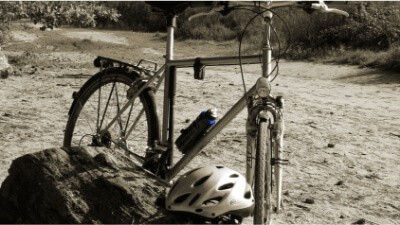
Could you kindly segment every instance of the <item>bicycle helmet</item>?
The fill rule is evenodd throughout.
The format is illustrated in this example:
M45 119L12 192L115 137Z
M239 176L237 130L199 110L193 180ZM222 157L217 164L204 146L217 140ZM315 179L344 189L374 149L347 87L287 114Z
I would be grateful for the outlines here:
M234 170L221 166L207 166L192 170L185 174L176 181L167 195L166 202L166 209L173 211L190 212L208 218L215 218L222 215L230 215L242 217L247 217L252 213L254 206L254 197L251 189L244 176Z

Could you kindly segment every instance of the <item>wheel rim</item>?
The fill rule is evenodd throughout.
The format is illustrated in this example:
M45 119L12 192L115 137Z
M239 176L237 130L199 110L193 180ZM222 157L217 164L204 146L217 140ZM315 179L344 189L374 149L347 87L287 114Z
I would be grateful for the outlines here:
M150 134L149 129L148 113L149 109L147 104L143 104L144 100L142 95L133 101L131 105L117 119L113 125L106 131L103 130L109 123L121 110L124 105L129 102L127 95L129 89L134 79L128 76L121 76L116 75L112 76L106 76L96 80L91 86L87 87L83 93L79 98L78 102L67 126L65 141L65 146L97 146L106 147L113 150L121 149L136 154L143 158L147 149L149 144L153 139Z

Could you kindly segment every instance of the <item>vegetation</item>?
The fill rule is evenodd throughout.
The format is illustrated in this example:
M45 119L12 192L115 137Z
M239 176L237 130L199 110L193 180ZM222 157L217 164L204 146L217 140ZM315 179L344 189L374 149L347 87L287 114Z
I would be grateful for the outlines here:
M117 22L120 15L117 10L106 6L103 4L95 2L55 2L29 2L23 5L23 9L35 23L40 22L44 23L49 28L57 27L61 25L71 25L77 27L93 27L114 24Z
M367 66L390 67L398 63L393 57L397 57L400 50L400 2L350 2L337 6L351 13L349 18L344 18L340 16L316 13L309 14L299 9L280 9L275 12L280 16L275 16L279 39L284 47L290 45L285 57L293 59L323 59L323 61L331 61L349 63L362 63ZM162 13L156 12L145 2L59 2L55 1L47 2L38 2L0 2L0 45L4 40L11 20L23 18L29 18L36 23L41 22L46 27L52 28L63 25L78 27L101 27L125 29L148 32L165 32L165 18ZM177 37L181 39L202 39L219 41L236 40L241 38L243 28L252 15L244 11L236 11L226 16L217 15L205 17L189 22L187 18L202 9L187 9L178 19ZM250 45L259 44L261 19L257 19L244 36L244 41ZM382 66L382 59L389 63ZM278 19L285 21L286 25ZM368 60L363 59L365 56Z
M15 2L0 2L0 44L4 43L6 39L9 30L9 26L11 21L16 19L20 19L23 15L22 10L21 12L19 3Z
M328 15L323 16L313 20L315 24L311 24L310 27L315 27L306 32L306 39L298 38L294 37L294 41L292 47L286 57L293 59L305 59L322 62L329 62L349 64L400 71L400 10L400 2L352 2L346 5L345 10L349 12L351 17L329 24L327 23L334 21L334 18L328 19ZM326 23L326 27L315 29L322 23ZM293 32L296 33L296 28Z

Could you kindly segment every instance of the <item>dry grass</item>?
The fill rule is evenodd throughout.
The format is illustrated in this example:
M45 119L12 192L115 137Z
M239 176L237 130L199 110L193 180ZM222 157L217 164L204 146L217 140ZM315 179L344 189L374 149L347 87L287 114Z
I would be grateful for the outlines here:
M300 60L308 60L321 63L333 63L353 65L357 65L363 67L375 68L393 71L400 72L400 47L396 47L386 51L357 50L326 49L310 50L305 50L293 52L290 52L285 56L291 59Z
M365 67L378 68L388 70L392 70L400 73L400 48L394 48L387 51L381 52L377 52L365 50L360 50L348 51L340 53L335 53L326 57L323 61L328 62L332 62L344 64L359 65Z

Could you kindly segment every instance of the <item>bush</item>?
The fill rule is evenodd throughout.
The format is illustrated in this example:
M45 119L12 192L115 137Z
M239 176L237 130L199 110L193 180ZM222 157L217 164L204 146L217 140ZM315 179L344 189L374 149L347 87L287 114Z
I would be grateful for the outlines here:
M122 27L131 29L135 31L155 32L162 31L166 31L165 23L165 19L162 13L153 12L151 6L144 2L138 1L129 1L127 2L110 2L104 3L108 6L116 9L120 14L119 21L120 26Z
M4 42L6 41L9 29L10 23L11 21L22 18L26 16L23 12L20 2L0 2L0 45L5 43Z
M313 23L313 28L306 32L308 39L295 37L295 43L307 48L321 47L326 48L343 46L349 49L387 50L391 48L393 45L397 46L400 42L400 26L398 25L400 21L400 10L398 9L399 3L395 2L351 2L347 7L346 11L350 12L351 17L346 19L333 15L336 18L327 19L329 15L316 19Z
M211 25L207 23L185 23L177 32L177 38L186 39L197 39L208 40L223 41L235 39L237 35L236 33L223 25L218 23L213 25Z
M8 60L11 65L16 66L23 66L36 62L36 61L38 58L38 56L34 53L30 51L26 51L21 54L16 55L12 55L8 56Z
M22 2L24 10L34 23L43 23L45 27L53 28L63 25L71 25L77 27L95 27L99 25L110 24L116 23L120 15L115 9L107 7L105 4L96 2L74 2L52 1L50 2L47 1L43 2Z

